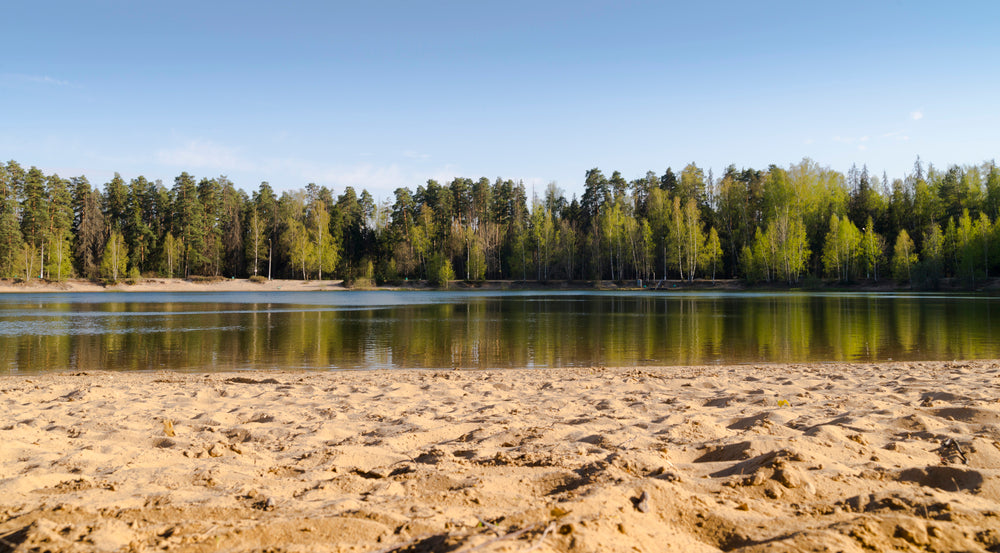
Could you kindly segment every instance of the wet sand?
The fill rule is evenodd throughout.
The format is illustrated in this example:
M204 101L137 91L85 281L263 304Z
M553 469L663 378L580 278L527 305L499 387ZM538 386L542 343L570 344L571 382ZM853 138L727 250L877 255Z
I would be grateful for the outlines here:
M265 372L196 374L99 372L0 377L0 551L764 551L1000 551L1000 361L941 363L841 364L479 371Z

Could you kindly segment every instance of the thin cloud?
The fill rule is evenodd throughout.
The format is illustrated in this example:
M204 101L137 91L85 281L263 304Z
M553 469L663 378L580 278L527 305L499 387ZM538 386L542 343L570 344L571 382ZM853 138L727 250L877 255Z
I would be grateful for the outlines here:
M38 84L63 87L71 86L73 84L68 81L58 79L45 75L13 74L10 73L0 74L0 81L11 84Z
M407 150L402 153L403 157L410 159L419 160L425 160L430 158L430 155L422 153L412 150Z
M917 121L923 119L924 115L923 111L921 110L915 110L910 113L910 119Z
M155 157L156 161L164 165L185 169L202 169L207 168L225 171L242 170L253 170L253 164L241 158L236 149L228 147L204 140L192 140L180 147L163 149L156 152Z
M892 132L885 133L881 135L881 138L891 139L899 141L907 141L911 138L906 134L901 131L894 131Z

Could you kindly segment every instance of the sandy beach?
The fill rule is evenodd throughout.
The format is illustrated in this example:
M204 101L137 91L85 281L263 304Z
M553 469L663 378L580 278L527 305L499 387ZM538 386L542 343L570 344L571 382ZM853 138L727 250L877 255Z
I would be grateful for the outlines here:
M200 374L96 372L0 377L0 551L836 551L1000 551L1000 361L936 363L475 371L265 372Z
M199 281L177 278L150 278L140 280L132 284L123 282L116 284L106 285L83 279L68 279L56 282L44 281L35 279L29 282L17 282L7 279L0 280L0 293L99 292L254 292L345 290L342 280L275 280L256 282L245 279L226 279Z

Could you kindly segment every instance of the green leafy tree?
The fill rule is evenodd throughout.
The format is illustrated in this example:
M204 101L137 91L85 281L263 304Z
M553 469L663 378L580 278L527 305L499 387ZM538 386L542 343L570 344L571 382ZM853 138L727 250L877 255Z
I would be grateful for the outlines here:
M486 258L479 241L474 239L470 241L470 246L467 263L467 278L472 281L481 281L485 279L486 269Z
M247 238L245 242L247 258L250 264L253 277L258 275L261 260L267 258L268 252L268 244L266 240L267 225L260 213L260 211L256 205L251 205L249 214L247 218Z
M991 254L995 246L994 236L996 232L996 226L985 213L981 213L976 221L974 231L975 239L979 247L978 253L981 257L981 265L984 272L984 276L988 278L989 274L991 259Z
M932 281L942 277L943 275L945 263L945 241L944 236L939 225L933 224L924 238L920 256L922 260L922 266L923 272L928 279Z
M449 282L455 279L455 274L450 260L442 252L436 252L431 255L428 265L429 276L428 280L432 285L445 288L449 287Z
M914 243L905 229L901 229L897 236L893 251L892 265L893 269L893 277L900 282L909 282L912 277L912 268L917 264L918 260Z
M318 279L323 280L323 271L332 272L337 265L340 252L337 244L330 231L330 215L324 202L319 199L314 199L308 207L308 231L311 236L311 247L310 266L318 274Z
M849 218L840 218L832 214L829 228L824 245L823 254L823 263L827 273L841 281L847 281L854 277L856 268L861 240L861 233Z
M101 273L104 278L114 282L116 282L127 274L128 262L128 250L122 235L118 230L113 230L110 234L106 243L101 263Z
M865 225L860 246L860 258L867 277L872 278L877 282L879 277L879 270L884 254L884 241L881 235L875 232L872 216L868 216Z
M713 283L716 277L716 271L721 265L723 254L718 232L713 226L709 231L708 237L703 250L702 265L705 269L706 273L710 274Z
M254 193L250 202L259 220L259 228L253 238L247 237L247 245L256 248L253 255L254 259L254 268L263 261L267 261L267 274L269 281L272 276L272 269L273 249L278 239L278 230L280 222L278 215L278 202L268 182L262 182L259 187Z
M174 237L172 233L168 231L165 236L163 242L163 256L166 269L166 275L169 277L175 277L175 271L182 267L184 253L185 251L183 241Z
M219 177L221 202L218 218L218 223L222 240L221 252L222 256L219 269L222 274L233 277L245 275L244 239L245 211L248 200L244 192L236 189L233 183L226 176Z

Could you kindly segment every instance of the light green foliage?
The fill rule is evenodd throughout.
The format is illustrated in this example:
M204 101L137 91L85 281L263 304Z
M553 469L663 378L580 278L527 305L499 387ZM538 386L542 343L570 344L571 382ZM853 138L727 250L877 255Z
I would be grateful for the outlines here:
M330 215L324 202L319 199L314 199L308 207L308 231L311 237L311 247L309 253L310 269L314 271L318 278L322 280L324 270L329 275L335 268L339 259L339 248L330 231Z
M45 269L49 279L56 281L61 281L73 275L72 256L72 246L68 229L64 232L50 235L50 239L47 246L47 263Z
M450 259L447 259L441 252L435 252L430 257L428 264L428 268L429 276L428 280L431 285L439 287L447 288L450 281L455 279L455 274Z
M124 278L127 274L128 260L128 251L122 234L118 231L114 229L110 234L105 246L104 252L101 263L101 271L102 277L112 282L117 282L120 278Z
M486 267L486 259L478 240L471 240L467 263L468 279L474 281L481 281L485 279Z
M716 272L721 266L723 253L719 236L715 228L711 227L709 234L702 252L702 257L701 264L705 271L714 281L716 276Z
M805 228L800 218L791 216L787 208L768 222L766 231L762 232L757 229L752 246L745 248L742 256L747 276L752 280L783 280L789 283L797 281L803 272L810 254Z
M911 280L912 276L912 269L918 261L918 257L916 253L914 243L905 229L901 229L897 236L893 251L892 265L893 269L893 277L900 282L907 282Z
M944 235L938 225L935 223L924 237L922 250L920 256L922 260L922 267L927 278L934 279L939 278L943 275L945 250L945 242Z
M825 239L822 258L824 267L828 275L842 281L847 281L855 277L860 255L860 246L862 239L861 231L846 217L842 219L835 214L831 216L828 232Z
M175 239L172 233L168 231L165 236L163 242L163 261L165 268L165 273L167 277L173 277L177 275L177 271L182 270L183 266L184 245L182 239Z
M883 237L875 232L874 224L872 218L868 216L863 232L859 254L862 267L865 273L866 278L872 278L877 282L879 277L879 269L885 254L884 249L885 246Z

